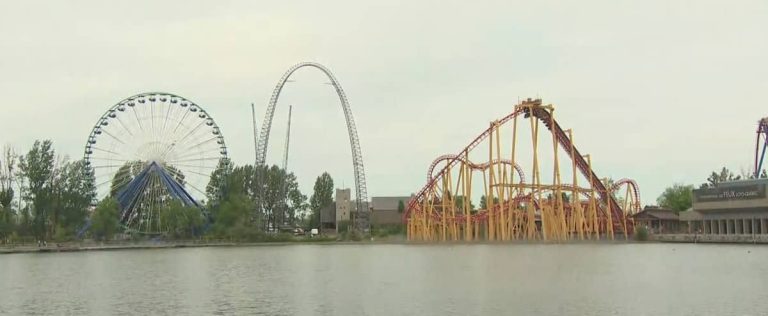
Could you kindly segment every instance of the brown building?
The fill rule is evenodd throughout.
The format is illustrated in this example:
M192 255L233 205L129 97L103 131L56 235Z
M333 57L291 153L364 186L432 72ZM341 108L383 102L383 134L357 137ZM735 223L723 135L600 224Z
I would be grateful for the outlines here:
M678 214L673 210L656 207L646 207L644 210L632 216L634 220L636 227L645 227L649 233L657 234L670 233L677 233L680 229L680 223Z
M406 196L402 196L398 197L373 197L371 203L371 226L391 225L402 224L404 211L412 197Z

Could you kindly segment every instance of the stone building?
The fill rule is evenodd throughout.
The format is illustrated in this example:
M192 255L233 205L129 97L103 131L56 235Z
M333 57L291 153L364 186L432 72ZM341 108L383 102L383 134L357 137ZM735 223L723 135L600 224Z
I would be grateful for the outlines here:
M768 185L768 179L753 179L721 183L713 187L693 190L693 206L691 210L680 213L680 219L691 233L696 233L718 235L768 235L768 195L766 189Z
M321 223L321 231L326 234L333 233L338 233L342 225L350 224L356 209L356 200L351 200L351 189L336 189L334 203L322 209L320 213ZM368 202L362 204L364 208L368 208Z

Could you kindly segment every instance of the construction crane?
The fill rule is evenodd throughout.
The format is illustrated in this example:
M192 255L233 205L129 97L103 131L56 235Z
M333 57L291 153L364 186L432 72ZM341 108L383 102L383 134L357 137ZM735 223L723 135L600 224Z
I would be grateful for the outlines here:
M292 105L290 105L289 108L287 129L285 143L284 151L282 168L285 174L284 182L282 188L282 194L284 198L280 207L280 215L274 214L275 218L275 227L278 228L285 224L287 219L288 203L289 198L288 189L288 169L287 171L288 164L290 144L291 119L292 115Z

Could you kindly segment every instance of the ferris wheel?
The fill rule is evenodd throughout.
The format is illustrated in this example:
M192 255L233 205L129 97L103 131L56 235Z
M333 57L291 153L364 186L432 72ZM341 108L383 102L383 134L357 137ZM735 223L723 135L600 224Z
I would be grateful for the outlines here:
M108 197L115 197L120 207L120 220L127 229L134 232L153 234L167 231L169 219L163 214L172 201L178 201L184 206L202 209L206 201L220 193L219 184L211 183L211 176L228 161L226 144L219 128L210 114L197 104L180 96L167 93L144 93L127 98L110 107L98 120L89 135L85 148L84 161L93 173L99 200Z

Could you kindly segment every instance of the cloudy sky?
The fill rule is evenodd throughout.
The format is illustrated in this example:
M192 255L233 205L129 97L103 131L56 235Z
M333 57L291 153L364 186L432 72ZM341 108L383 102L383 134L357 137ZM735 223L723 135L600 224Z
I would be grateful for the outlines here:
M276 82L287 68L300 61L317 61L331 68L348 94L361 138L370 195L408 195L423 186L426 166L438 155L457 152L495 119L509 113L520 98L539 97L555 105L562 126L576 130L578 148L593 157L597 174L606 177L635 179L640 183L644 203L651 203L670 183L702 183L711 171L725 166L735 170L751 168L756 121L768 113L768 2L755 1L401 1L184 1L0 1L0 96L2 100L0 141L25 151L35 139L51 138L60 153L79 158L88 133L103 111L123 98L146 91L165 91L184 96L203 106L218 121L236 163L251 163L254 157L250 104L255 102L259 125ZM295 105L289 168L297 174L304 190L309 193L315 177L327 169L334 177L338 186L353 186L349 146L339 101L323 76L312 69L302 69L285 89L274 120L268 163L280 163L288 104Z

